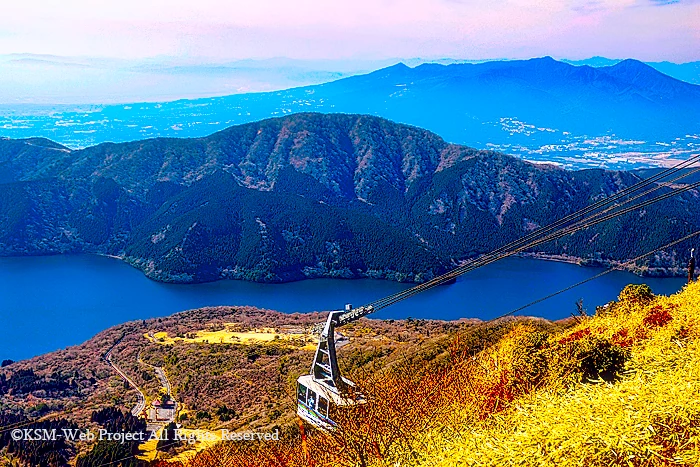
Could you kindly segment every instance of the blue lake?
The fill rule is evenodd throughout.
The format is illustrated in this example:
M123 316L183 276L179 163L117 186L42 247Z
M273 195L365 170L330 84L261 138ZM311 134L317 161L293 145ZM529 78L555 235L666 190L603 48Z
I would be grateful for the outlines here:
M411 285L379 280L347 280L321 279L282 284L260 284L238 281L229 281L192 285L161 284L150 280L139 271L116 259L92 256L53 256L44 257L0 258L0 359L22 359L80 343L108 327L131 320L162 316L197 307L220 305L248 305L288 312L307 312L342 308L345 303L360 305L405 289ZM424 318L428 319L493 318L596 274L601 270L554 262L510 258L467 274L453 284L431 290L376 313L375 318ZM575 302L581 297L588 311L615 298L626 284L646 282L657 293L669 294L678 291L684 283L684 279L649 279L622 272L614 272L526 309L518 314L557 319L566 317L575 311Z

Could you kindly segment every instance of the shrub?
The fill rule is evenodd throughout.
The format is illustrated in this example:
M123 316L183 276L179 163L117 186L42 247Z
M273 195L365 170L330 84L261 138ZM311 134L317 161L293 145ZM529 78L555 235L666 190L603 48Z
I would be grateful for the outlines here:
M576 345L575 358L579 363L578 369L582 381L591 381L600 379L610 382L617 379L624 368L626 362L629 357L629 352L625 349L605 339L597 338L591 338L593 339L577 341Z
M225 422L229 421L234 417L236 416L235 411L231 409L225 405L222 405L217 408L216 413L216 414L220 421Z
M623 328L618 331L612 336L611 341L613 344L623 348L630 347L635 341L634 337L630 335L628 330L625 328Z
M591 330L588 328L584 328L586 329L579 330L559 340L559 344L563 345L583 339L583 338L591 335Z
M550 333L539 331L529 331L517 339L514 346L511 364L511 371L512 375L510 384L517 393L522 393L533 389L541 384L547 376L549 372L549 357L548 353Z
M201 420L205 419L209 420L211 419L211 415L206 411L198 411L195 416L197 420Z
M659 305L657 305L650 310L648 314L644 317L643 322L644 325L650 328L662 327L669 323L673 318L667 309Z
M619 295L618 300L629 304L634 304L645 305L651 302L655 297L650 287L645 284L630 284L623 289Z

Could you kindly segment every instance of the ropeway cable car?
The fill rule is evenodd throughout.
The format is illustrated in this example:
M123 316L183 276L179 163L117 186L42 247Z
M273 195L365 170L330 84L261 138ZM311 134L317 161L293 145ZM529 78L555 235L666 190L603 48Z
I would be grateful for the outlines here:
M569 234L619 216L700 186L700 181L634 205L606 214L613 209L620 208L641 195L624 199L635 192L653 184L657 185L641 194L647 194L664 185L654 183L697 161L699 155L693 157L593 204L526 235L521 238L501 247L482 257L468 262L449 272L406 290L355 309L350 304L343 310L330 312L327 320L320 330L320 337L310 374L302 376L297 380L297 413L300 418L323 430L333 430L337 425L334 420L335 409L353 406L366 401L356 390L354 383L340 375L337 360L335 342L335 329L405 299L436 286L452 282L459 276L472 270ZM632 262L700 234L700 231L632 260ZM689 283L693 278L695 262L692 249L689 267ZM521 310L516 309L505 316ZM684 178L687 174L673 180Z
M319 341L310 374L301 376L297 382L297 414L300 418L314 426L323 430L331 430L335 428L336 424L333 419L339 408L350 407L365 401L362 395L357 391L353 382L341 376L337 361L335 341L335 329L349 323L357 320L375 311L373 307L369 306L354 309L347 304L345 310L331 311L326 322L321 329Z

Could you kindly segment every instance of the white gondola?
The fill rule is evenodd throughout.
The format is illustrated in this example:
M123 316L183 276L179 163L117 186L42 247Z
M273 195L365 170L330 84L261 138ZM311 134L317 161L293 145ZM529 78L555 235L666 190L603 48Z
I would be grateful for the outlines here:
M335 328L356 320L374 311L372 308L359 308L354 310L348 305L344 311L331 311L322 330L310 374L301 376L297 382L297 415L303 420L317 428L328 431L334 429L337 425L333 418L337 410L365 402L364 398L355 389L355 383L341 376L338 368L335 343Z
M300 417L315 427L325 430L331 430L335 428L336 424L333 420L333 416L337 413L337 409L352 406L359 402L357 399L345 396L342 394L333 386L316 381L312 375L304 375L298 379L297 386L297 402L298 408L297 412ZM346 378L342 378L344 383L352 388L355 384Z

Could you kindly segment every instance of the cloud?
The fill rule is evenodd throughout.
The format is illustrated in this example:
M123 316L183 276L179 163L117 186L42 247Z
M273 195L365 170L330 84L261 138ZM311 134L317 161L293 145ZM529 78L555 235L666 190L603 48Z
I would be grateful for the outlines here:
M648 5L650 4L654 6L664 6L677 4L686 5L700 4L700 0L643 0L644 3Z
M603 1L597 0L591 0L589 1L583 2L575 4L571 7L572 11L585 14L595 12L606 10L607 8Z

